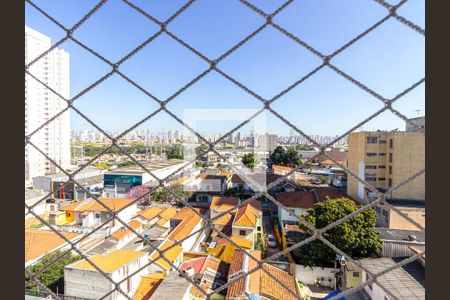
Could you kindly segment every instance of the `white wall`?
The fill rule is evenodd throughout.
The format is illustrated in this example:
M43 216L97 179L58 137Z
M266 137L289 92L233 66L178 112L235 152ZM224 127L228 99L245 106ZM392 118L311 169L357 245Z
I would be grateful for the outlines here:
M332 268L323 268L317 267L311 268L300 265L296 265L296 279L300 281L305 284L314 284L316 279L322 277L325 279L321 283L321 285L325 286L334 287L334 279L335 277L333 271L335 270ZM331 282L327 279L332 278Z
M290 215L286 210L281 207L278 207L278 216L280 224L280 225L284 224L282 223L283 219L285 221L296 222L299 220L295 217ZM293 209L296 215L300 215L306 211L299 208L287 208L289 209Z
M253 244L254 240L254 230L253 228L243 227L233 226L232 229L232 236L233 236L246 239L251 241ZM244 236L240 235L240 230L244 230L245 231L245 235Z
M373 300L385 300L385 297L388 297L386 293L382 290L380 286L379 287L376 283L372 283L372 287L371 289L368 284L364 288L364 289L370 297ZM363 282L365 282L367 278L367 275L365 271L362 271L363 275L362 273Z

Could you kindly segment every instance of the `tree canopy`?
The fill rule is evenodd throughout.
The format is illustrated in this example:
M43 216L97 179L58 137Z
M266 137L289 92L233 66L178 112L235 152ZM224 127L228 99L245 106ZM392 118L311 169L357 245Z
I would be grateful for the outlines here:
M170 159L183 159L184 157L184 149L182 145L177 144L170 148L167 154L167 158Z
M281 146L277 146L274 150L270 156L270 159L274 165L281 165L291 167L295 167L301 164L302 162L299 155L297 151L294 147L290 147L286 150Z
M247 167L251 169L254 169L252 168L256 167L256 154L252 152L252 153L245 154L242 158L242 163Z
M368 257L374 255L379 255L382 245L378 234L375 228L376 222L376 213L373 209L369 209L362 212L325 232L323 236L329 241L345 253L353 258L357 258ZM308 210L306 215L301 217L307 222L311 224L318 229L322 228L336 221L357 210L361 207L352 200L347 198L328 199L328 197L326 201L315 204L314 207ZM300 263L309 266L327 266L334 261L336 254L332 249L319 240L315 240L299 248L298 255ZM313 233L303 225L299 227L309 236Z
M68 252L58 260L52 264L40 274L36 277L40 282L51 290L55 292L58 290L59 294L64 292L64 267L76 261L80 260L80 257L74 255L70 252ZM46 255L35 264L28 267L27 268L31 273L35 274L48 265L63 253L59 250L52 253ZM30 277L27 272L25 274L25 289L37 292L43 289L34 281Z

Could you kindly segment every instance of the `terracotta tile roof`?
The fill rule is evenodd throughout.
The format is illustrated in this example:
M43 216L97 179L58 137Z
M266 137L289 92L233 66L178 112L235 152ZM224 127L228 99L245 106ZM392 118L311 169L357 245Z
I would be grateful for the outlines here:
M142 276L141 280L137 289L132 299L135 300L148 300L156 290L161 282L162 282L164 278L164 274L162 273L153 273L153 274Z
M127 235L132 233L134 234L133 232L126 228L122 229L122 228L111 234L111 237L117 239L117 240L121 240L123 238ZM128 223L129 226L136 231L137 231L138 228L142 226L142 225L143 224L136 220L132 220L132 221Z
M267 272L261 270L261 290L260 295L267 297L271 299L284 299L288 300L293 299L297 299L289 291L296 293L296 285L294 277L288 273L275 267L268 264L263 264L263 269L267 271ZM272 275L285 285L289 290L288 290L279 283L273 278L266 273L268 272Z
M242 298L238 297L245 294L246 281L248 281L249 292L259 294L260 284L260 271L256 271L246 276L242 277L228 286L228 290L227 292L226 299L247 299L246 297ZM242 271L247 272L257 266L257 262L250 257L244 258L245 254L241 250L236 250L234 254L233 260L230 266L228 278L229 282L233 277L233 275ZM252 256L259 260L261 259L261 251L248 251ZM244 260L247 260L248 264L247 268L244 268Z
M333 190L325 188L316 188L311 191L311 192L315 194L315 199L317 202L321 202L326 200L327 198L328 197L332 199L341 198L343 197L348 198L346 195L340 192Z
M178 245L173 246L173 247L168 250L165 250L174 244L172 241L168 240L165 241L157 248L163 252L161 256L156 250L152 252L152 253L149 258L150 261L157 259L154 263L158 265L162 268L167 271L171 268L171 266L164 258L168 260L173 263L180 255L182 253L183 249L183 248Z
M210 209L213 209L217 211L225 211L230 209L238 205L240 200L239 201L239 197L229 197L213 196L212 200L211 201Z
M261 284L260 276L260 272L259 270L254 272L247 276L247 279L249 283L248 288L249 286L249 292L251 293L260 294ZM248 260L248 269L246 270L251 270L257 267L258 263L253 259L249 257ZM261 260L261 252L259 251L250 251L250 254L254 257L259 260Z
M245 277L243 277L235 281L228 286L227 293L227 299L229 299L237 297L241 295L245 292ZM241 271L243 266L244 257L244 253L241 251L235 251L232 262L230 266L228 278L229 280L233 278L233 275Z
M66 244L66 241L54 232L50 230L29 229L25 229L25 262L27 262L38 258ZM63 236L70 240L72 240L80 236L80 234L76 233L60 232Z
M213 271L211 272L216 272L217 276L212 280L217 281L221 280L226 282L229 270L229 264L225 263L222 261L210 255L206 260L201 270L200 274L204 274L206 270ZM204 293L198 289L194 285L191 289L190 294L197 297L205 297ZM200 285L203 291L210 292L212 289L212 283L208 280L206 284L202 281Z
M137 215L141 216L149 221L150 221L156 217L158 217L163 210L163 209L156 207L151 207L143 211L139 212L139 214Z
M212 220L212 223L215 225L223 225L221 226L231 225L233 221L233 215L229 213L227 213L223 215L216 219Z
M126 265L142 256L148 254L145 252L131 250L127 250L119 249L103 255L95 255L89 258L96 266L104 272L110 273L116 270L121 267ZM84 260L70 265L75 268L94 270L97 271L88 261Z
M226 299L248 299L244 295L247 293L254 293L268 298L269 299L296 299L291 293L263 270L258 270L237 280L229 285ZM245 254L241 250L236 250L230 267L228 279L230 281L233 277L233 275L241 271L246 272L255 268L258 264L256 261L249 257L245 258ZM289 288L292 291L296 292L296 286L294 277L288 273L268 264L263 264L263 268ZM252 256L259 260L261 259L261 251L248 251ZM247 260L247 267L245 267L245 260ZM246 286L249 287L247 291L245 290Z
M289 171L295 170L293 168L285 166L279 165L272 165L272 169L278 171L284 171L291 172Z
M189 208L182 208L176 215L172 217L172 219L183 220L176 227L169 235L168 238L177 241L179 241L185 238L190 234L191 234L196 225L201 221L201 217L197 215L194 211Z
M252 242L249 240L243 238L232 236L230 239L239 246L244 248L247 249L251 249L252 245ZM229 243L231 242L227 241L225 242ZM225 238L224 240L226 240Z
M156 224L160 226L164 226L171 218L177 214L177 210L175 208L169 207L171 208L167 208L163 209L159 215L160 219L161 218Z
M180 265L180 270L185 270L189 268L193 268L196 274L199 273L201 273L201 271L207 259L207 257L205 256L203 257L197 258L187 261L183 262L181 266Z
M298 208L308 209L313 207L315 203L314 195L310 192L300 191L296 191L294 192L280 192L275 194L275 196L276 200L282 204L287 207L291 207Z
M208 255L208 253L200 252L184 252L183 255L183 260L184 262L187 261L194 259L203 257L207 257Z
M72 211L79 212L92 211L109 212L109 210L107 209L97 201L94 199L90 199L83 201L77 201L59 209L62 211ZM124 198L99 198L98 200L112 211L114 212L118 211L127 206L131 204L135 200Z
M260 206L260 202L256 200L255 200L250 203L244 205L239 208L236 214L235 218L233 222L233 225L240 226L252 227L256 226L257 219L261 214L261 210L256 207Z
M335 162L331 161L333 160L327 159L319 162L320 164L331 165L335 165Z
M218 175L220 176L224 176L228 179L229 179L234 175L230 172L222 172Z

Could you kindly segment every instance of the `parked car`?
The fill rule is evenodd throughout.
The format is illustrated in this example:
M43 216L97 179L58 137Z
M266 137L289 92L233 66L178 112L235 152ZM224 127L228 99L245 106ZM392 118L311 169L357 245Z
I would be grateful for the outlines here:
M312 178L308 180L310 183L315 184L320 184L321 182L322 181L318 178Z
M268 237L268 246L271 248L275 248L277 247L277 243L273 235L269 234Z

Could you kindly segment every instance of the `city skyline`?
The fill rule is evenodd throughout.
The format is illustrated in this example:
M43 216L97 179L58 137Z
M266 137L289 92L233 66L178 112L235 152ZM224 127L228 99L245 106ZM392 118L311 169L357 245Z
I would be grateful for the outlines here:
M323 69L273 103L272 108L307 134L333 135L343 133L378 109L383 108L383 103L342 78L329 69ZM364 38L356 45L350 47L336 57L335 64L389 100L422 78L424 45L423 40L394 20L385 23L368 38ZM319 59L278 32L268 28L257 35L247 44L221 62L221 69L268 100L320 64ZM384 9L375 3L363 3L356 1L347 1L335 4L313 6L309 2L292 4L292 8L282 12L275 19L324 53L331 53L385 14ZM217 57L265 22L239 3L229 2L221 4L217 12L201 22L199 16L204 16L212 4L200 0L168 26L171 31L183 38L189 33L188 42L212 58ZM121 66L121 71L160 99L164 100L208 67L204 62L163 34ZM157 109L159 105L117 75L113 75L98 86L75 101L74 105L101 127L110 130L125 130ZM103 11L92 17L74 36L112 61L119 59L157 30L156 26L119 2L107 2ZM168 104L167 108L181 119L184 109L199 108L261 108L260 102L215 72L211 72ZM59 46L71 54L71 93L72 97L110 70L108 66L69 40ZM417 108L424 111L424 84L421 84L392 106L408 117L415 117ZM56 41L63 37L63 33L26 3L26 24L50 36ZM71 12L89 10L89 3L72 3L66 8L59 1L40 4L71 26L78 17ZM369 129L390 130L403 127L403 121L388 110L363 126ZM176 130L179 124L163 111L142 125ZM423 26L424 22L421 5L413 2L401 7L398 11ZM140 2L144 9L152 9L152 14L163 19L175 11L181 3L172 3L163 8ZM291 129L269 113L270 131L280 135ZM89 128L88 123L72 111L71 120L73 129ZM134 35L129 36L128 31L136 27L147 28ZM233 14L244 23L227 20L227 12ZM115 18L125 18L130 21L123 26L115 23ZM214 37L215 43L204 44L204 35ZM265 10L273 9L275 4L263 4ZM206 26L214 21L221 25ZM300 13L305 18L293 18ZM166 57L160 61L154 57ZM270 44L261 41L273 40ZM268 57L266 53L277 53Z

